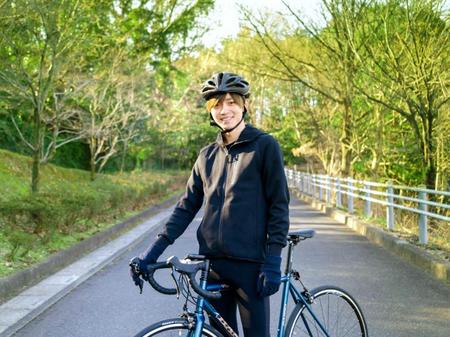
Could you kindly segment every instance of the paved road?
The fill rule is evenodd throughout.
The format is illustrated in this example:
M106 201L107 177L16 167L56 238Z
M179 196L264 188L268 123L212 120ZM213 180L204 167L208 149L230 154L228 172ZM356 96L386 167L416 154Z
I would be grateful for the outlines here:
M291 228L316 228L317 236L300 244L295 251L295 267L301 271L305 284L311 287L326 284L333 284L346 289L356 298L363 308L368 324L370 337L450 337L450 287L431 278L420 270L368 241L342 225L312 209L298 200L293 200L291 207ZM144 249L145 244L140 244L119 258L82 284L13 336L78 337L116 337L131 336L150 323L164 318L177 316L182 302L173 296L163 296L147 286L141 296L129 280L127 263L130 257L136 255ZM201 219L197 218L184 235L166 251L165 256L176 255L182 256L187 252L196 251L195 231ZM277 323L278 296L272 298L273 323ZM272 336L275 336L276 326L272 326Z

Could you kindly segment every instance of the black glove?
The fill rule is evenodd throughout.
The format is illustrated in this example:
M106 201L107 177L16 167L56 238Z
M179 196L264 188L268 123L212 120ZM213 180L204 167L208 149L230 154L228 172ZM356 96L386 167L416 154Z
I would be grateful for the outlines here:
M165 236L159 236L157 240L139 257L133 258L130 262L130 275L135 285L140 288L140 293L142 293L143 285L143 280L148 281L148 277L147 266L156 262L160 256L164 251L170 243Z
M130 264L130 275L135 285L139 287L141 295L142 294L143 284L143 280L139 277L142 275L142 271L143 267L145 271L146 266L143 262L139 257L135 257L130 260L129 266Z
M263 297L270 296L276 293L279 289L281 282L281 273L280 269L281 263L281 256L268 255L261 269L258 279L257 288L257 292L259 296Z

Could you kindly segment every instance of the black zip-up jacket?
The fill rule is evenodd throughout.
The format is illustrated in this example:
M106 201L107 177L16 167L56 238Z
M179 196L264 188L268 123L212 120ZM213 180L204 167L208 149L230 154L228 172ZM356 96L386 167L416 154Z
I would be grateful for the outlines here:
M220 257L239 259L263 263L267 252L274 251L278 254L285 245L289 224L289 194L283 164L282 155L277 141L271 136L247 124L236 142L231 145L225 146L220 133L215 142L202 149L195 163L187 185L186 193L180 200L161 234L171 243L183 233L204 202L204 216L198 229L197 236L200 248L198 252L211 258Z

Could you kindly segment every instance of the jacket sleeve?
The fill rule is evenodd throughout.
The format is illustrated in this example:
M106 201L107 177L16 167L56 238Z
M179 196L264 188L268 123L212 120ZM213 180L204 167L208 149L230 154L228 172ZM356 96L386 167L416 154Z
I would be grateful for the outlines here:
M184 232L195 216L202 205L204 195L203 184L199 170L200 155L195 163L186 187L186 191L182 198L179 201L165 226L164 230L158 236L164 236L169 242L171 244Z
M268 208L267 239L267 251L268 255L280 255L282 248L286 245L289 226L289 203L290 199L289 194L281 150L277 141L272 136L268 136L268 140L264 147L263 156L263 179L265 196Z

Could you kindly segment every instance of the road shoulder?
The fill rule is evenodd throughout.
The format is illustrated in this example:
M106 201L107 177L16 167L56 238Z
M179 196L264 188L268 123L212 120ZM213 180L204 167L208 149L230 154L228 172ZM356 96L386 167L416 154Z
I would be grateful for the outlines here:
M164 203L165 208L152 208L137 215L138 219L151 216L152 217L124 234L104 245L102 244L123 231L130 219L113 227L109 237L103 239L103 241L98 238L91 238L95 247L100 247L81 258L71 255L72 249L64 251L58 256L52 258L61 260L48 266L48 262L34 268L30 272L35 274L34 280L43 278L42 274L51 275L0 305L0 337L10 336L80 284L132 246L138 244L150 232L167 221L173 209L173 200L171 199L171 206L167 207L168 202ZM79 254L84 255L89 251L90 245L81 245ZM52 274L52 268L60 269L61 263L67 265L75 260L75 262ZM16 282L16 288L23 289L24 285ZM14 281L20 283L20 277ZM160 211L155 214L155 210ZM133 222L137 221L136 217Z

